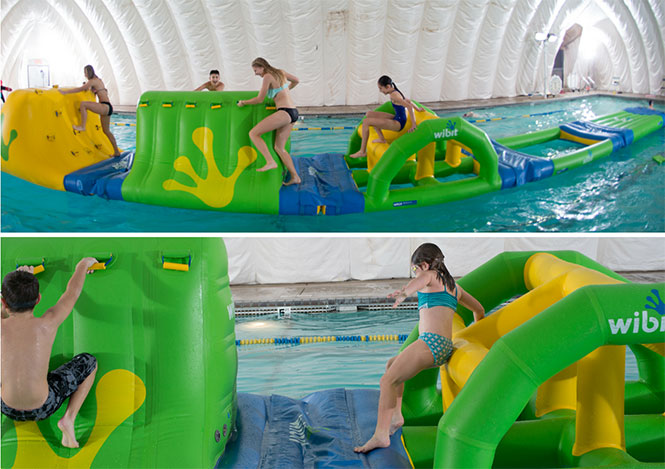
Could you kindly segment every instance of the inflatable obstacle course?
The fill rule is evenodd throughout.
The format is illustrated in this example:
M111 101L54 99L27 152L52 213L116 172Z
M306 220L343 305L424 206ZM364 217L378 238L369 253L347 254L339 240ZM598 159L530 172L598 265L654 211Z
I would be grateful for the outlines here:
M43 299L36 309L37 317L55 303L64 291L77 263L82 257L93 256L100 261L93 273L87 276L83 292L71 314L58 330L51 357L50 370L82 352L92 353L99 360L96 381L76 420L76 435L82 448L76 449L63 448L60 443L61 434L56 425L64 413L66 404L49 419L38 422L16 422L2 416L2 467L213 467L222 453L234 427L237 403L235 390L237 361L234 328L234 312L228 280L226 250L221 240L210 238L3 238L2 243L2 276L24 264L42 266L43 270L37 274Z
M479 322L466 327L472 319L469 311L461 307L453 325L454 352L448 364L440 369L442 391L436 390L437 370L426 370L406 383L402 408L407 422L403 429L405 445L415 467L571 467L620 465L638 468L641 463L664 462L665 438L665 357L665 303L665 284L635 285L578 253L563 251L550 253L503 253L458 281L489 311L514 297L520 296ZM638 359L640 381L625 383L625 345L629 345ZM418 337L415 329L403 347Z
M39 185L104 198L175 207L236 212L294 215L339 215L433 205L463 199L544 179L599 159L663 128L665 113L643 108L632 108L588 121L572 122L559 127L493 140L482 130L463 118L439 118L430 111L415 112L418 128L409 134L410 121L401 132L384 132L388 143L373 143L377 133L371 128L367 158L351 159L337 152L293 159L303 182L296 186L283 186L284 168L274 150L274 132L263 137L280 169L257 173L265 161L251 143L248 133L258 122L275 111L273 101L237 108L236 101L256 96L251 92L144 92L137 108L137 133L136 152L126 152L119 158L106 159L111 147L92 114L86 132L74 132L70 127L78 121L78 102L92 97L85 93L63 96L55 90L21 90L12 92L2 110L2 170ZM529 147L562 139L581 146L551 158L528 154ZM361 122L349 141L347 156L360 147ZM387 101L376 110L392 112L392 105Z

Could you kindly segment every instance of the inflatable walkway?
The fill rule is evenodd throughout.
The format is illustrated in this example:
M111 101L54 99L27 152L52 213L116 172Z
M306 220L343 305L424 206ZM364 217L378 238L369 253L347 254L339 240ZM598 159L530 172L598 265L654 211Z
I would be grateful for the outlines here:
M644 108L632 108L588 122L573 122L559 127L492 141L483 130L460 118L441 119L429 110L414 113L418 128L409 134L410 120L401 132L384 132L388 143L372 143L377 133L371 128L367 158L355 159L332 153L294 160L304 184L283 187L284 169L256 172L265 161L251 144L248 133L258 122L276 110L271 100L256 106L237 107L237 101L255 96L253 92L147 92L141 97L137 110L136 151L109 160L110 146L99 125L99 118L93 112L86 132L72 131L72 125L79 123L78 102L94 98L88 92L62 96L57 90L25 90L12 92L2 110L2 170L23 179L50 188L111 199L174 207L237 212L297 215L339 215L440 204L540 180L606 156L663 127L665 114ZM534 156L518 150L557 139L571 140L581 145L579 149L550 158ZM350 140L347 155L354 153L360 146L361 123ZM273 150L274 132L263 136L276 161L280 162ZM377 110L391 112L393 108L388 101Z
M82 257L95 256L104 268L89 275L75 309L58 331L51 358L51 368L57 367L77 353L88 352L96 356L99 366L95 383L76 420L76 435L82 448L76 449L63 448L60 443L61 433L56 425L64 412L64 406L49 419L38 422L15 422L2 415L2 468L157 467L213 467L223 451L235 424L237 401L235 391L237 363L234 328L234 312L229 285L225 247L220 239L166 238L2 238L2 276L24 264L41 266L37 275L43 299L35 310L38 316L56 302L65 289L76 264Z
M221 469L234 468L274 468L349 467L382 469L410 467L408 458L401 441L401 432L396 432L391 438L391 447L365 454L354 453L353 448L362 444L372 436L375 426L379 394L378 390L362 389L349 390L337 388L313 393L299 400L277 395L267 396L239 393L238 398L238 438L228 444L227 450L216 466Z
M488 311L517 296L514 300L478 323L465 327L472 319L469 311L461 308L454 324L453 338L455 350L448 364L439 370L426 370L406 383L402 410L407 420L403 430L406 449L416 467L595 467L606 466L641 467L644 463L665 462L665 302L665 284L640 285L629 284L621 277L578 253L565 251L549 253L503 253L459 281ZM638 360L640 380L625 383L625 345L630 346ZM418 337L415 329L404 348ZM436 389L437 375L440 370L441 392Z

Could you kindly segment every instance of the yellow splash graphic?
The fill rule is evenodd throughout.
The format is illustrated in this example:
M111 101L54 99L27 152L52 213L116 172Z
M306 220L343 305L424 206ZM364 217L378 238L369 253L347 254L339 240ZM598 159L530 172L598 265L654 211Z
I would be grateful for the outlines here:
M249 146L242 146L238 152L238 164L233 173L228 177L223 176L216 165L212 146L213 138L213 133L208 127L200 127L193 132L192 139L194 143L204 155L208 170L206 179L201 178L193 168L190 159L184 156L178 157L173 164L176 171L183 173L194 181L195 187L187 186L172 179L165 180L162 187L169 192L174 190L187 192L195 196L208 206L215 208L225 207L233 199L235 183L242 172L257 159L257 152Z
M116 369L105 374L99 381L96 388L97 414L92 432L88 440L75 455L69 458L62 457L54 453L44 438L35 422L15 422L17 435L17 450L14 468L34 468L39 467L58 468L89 467L102 446L113 431L143 404L146 394L146 387L140 378L128 370Z

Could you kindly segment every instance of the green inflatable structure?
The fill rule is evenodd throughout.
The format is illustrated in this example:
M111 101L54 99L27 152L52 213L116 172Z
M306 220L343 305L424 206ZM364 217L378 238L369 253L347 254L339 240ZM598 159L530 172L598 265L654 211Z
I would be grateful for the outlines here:
M64 291L78 261L89 256L97 258L105 267L87 276L83 291L71 314L58 330L50 362L50 370L84 351L97 357L98 367L95 382L76 420L76 435L81 447L76 449L61 447L61 433L56 425L64 412L65 406L47 420L36 422L15 422L2 415L2 468L104 467L213 467L223 452L235 426L237 359L234 328L234 312L229 283L225 245L220 239L207 238L2 238L2 276L22 265L44 266L38 275L42 299L34 312L38 316L55 303Z
M459 284L482 303L486 311L500 308L484 320L469 326L473 316L464 307L459 310L459 328L452 333L456 352L445 367L424 371L405 384L402 410L407 421L403 429L404 442L414 467L488 468L493 467L665 467L665 303L665 283L633 285L612 271L576 252L557 251L552 253L508 252L499 255L461 279ZM639 380L624 382L625 345L629 345L638 361ZM416 328L401 349L419 337ZM439 370L441 374L441 388L436 389Z
M136 152L125 152L120 158L106 158L102 151L106 139L94 124L83 133L71 133L71 126L79 121L78 102L91 98L83 93L62 96L57 90L14 90L2 110L3 171L50 188L111 199L190 209L289 215L332 215L405 209L460 200L545 179L607 156L663 128L665 113L637 106L589 121L577 121L539 131L493 140L483 130L461 117L441 118L427 108L413 114L418 126L411 132L410 118L400 132L385 132L386 143L376 143L376 131L371 127L366 157L350 158L361 146L362 121L351 136L346 154L331 153L293 158L301 184L285 186L285 167L274 151L275 131L262 136L279 168L263 172L256 171L266 163L249 138L250 129L275 111L274 102L267 99L261 104L239 107L236 102L257 96L255 92L192 92L150 91L142 94L137 109ZM531 148L535 145L544 145L563 139L570 150L547 158ZM394 112L389 101L376 109L383 112Z

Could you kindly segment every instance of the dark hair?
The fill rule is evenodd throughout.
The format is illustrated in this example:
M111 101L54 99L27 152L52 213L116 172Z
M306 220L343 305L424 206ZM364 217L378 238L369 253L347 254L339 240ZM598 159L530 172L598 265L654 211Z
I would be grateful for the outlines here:
M211 70L210 69L209 75L214 75L212 74L220 75L219 71L215 69Z
M13 312L22 312L32 310L37 303L39 295L39 283L34 274L24 271L16 270L6 275L3 280L2 285L2 295L9 309Z
M653 105L653 99L650 99L648 102L648 104L649 106Z
M92 65L86 65L84 68L84 72L85 76L89 79L96 77L96 75L94 69Z
M444 256L439 247L432 243L424 243L415 250L411 258L411 264L415 266L424 262L430 265L429 270L433 270L437 272L437 277L447 288L451 290L455 288L455 282L452 276L449 272L444 263Z
M400 91L394 82L389 76L385 75L382 75L378 80L378 84L384 87L388 86L389 85L393 86L393 88L401 94L404 99L404 94Z

